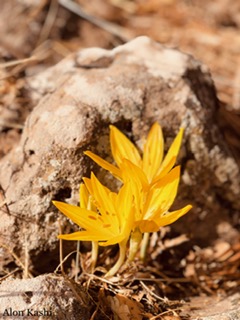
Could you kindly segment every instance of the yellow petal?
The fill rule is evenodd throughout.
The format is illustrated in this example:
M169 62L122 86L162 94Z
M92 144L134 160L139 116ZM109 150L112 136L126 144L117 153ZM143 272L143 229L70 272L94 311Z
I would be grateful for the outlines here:
M175 211L166 213L166 214L155 219L154 220L156 224L160 227L171 224L187 213L192 207L191 205L188 205L183 208Z
M92 183L91 179L84 177L81 179L83 180L85 185L87 189L89 194L92 194L93 192Z
M181 128L178 134L174 140L168 151L168 152L163 161L159 171L154 179L153 183L154 182L155 182L161 178L167 173L171 170L175 163L179 152L183 135L184 130L185 129Z
M104 242L100 241L102 242L99 242L99 245L102 246L108 246L113 245L119 243L125 239L125 235L123 234L119 234L121 235L118 235Z
M109 225L110 228L112 233L117 234L119 233L119 215L117 214L118 210L115 205L116 195L103 185L100 182L92 172L91 175L91 179L89 180L85 178L84 177L84 181L91 192L92 198L97 208L100 212L101 216L101 218L104 222L105 225Z
M88 151L84 152L84 154L91 158L94 161L100 166L105 169L112 173L115 177L121 180L121 171L115 166L111 164L105 160L91 152L92 151Z
M143 233L148 232L146 233L157 232L159 230L159 226L157 225L155 221L147 220L142 220L138 222L138 225L141 232Z
M100 183L100 182L92 172L91 175L91 179L93 191L92 195L95 200L96 200L97 206L100 211L105 224L111 224L113 230L114 229L117 233L118 227L118 221L114 204L112 200L113 200L113 196L110 195L111 191L106 187Z
M176 196L180 178L180 166L178 166L173 169L153 186L150 190L144 207L144 219L154 219L155 216L159 214L159 212L164 212L168 211L174 200Z
M120 167L121 163L124 158L129 160L133 163L138 166L141 166L142 161L139 153L137 149L131 141L120 131L115 127L111 125L110 126L110 139L112 154L116 163Z
M159 124L158 123L154 123L148 135L147 140L144 146L143 161L143 170L146 174L149 182L151 182L156 174L159 170L163 158L164 146L162 130Z
M125 182L129 180L134 180L137 184L140 190L143 189L147 188L149 186L147 178L143 170L133 163L127 159L123 159L122 164L121 162L120 168L122 172L123 181Z
M85 241L106 241L109 239L109 235L105 235L107 234L103 232L93 232L83 231L79 231L69 234L63 234L57 236L59 237L57 238L66 240Z
M98 213L82 208L61 202L55 201L53 201L53 204L63 213L70 219L75 223L84 229L88 230L92 230L96 231L105 223L100 221L101 217ZM106 234L111 233L107 228L106 230Z
M116 203L115 203L117 210L117 214L119 221L119 225L118 232L115 232L115 235L110 239L105 242L100 242L99 245L104 246L112 245L118 243L122 242L123 240L127 241L129 238L132 228L133 228L134 216L133 208L132 203L132 195L130 191L130 184L126 182L121 188L118 194L117 193Z
M128 237L130 233L133 226L134 218L134 214L133 209L134 211L133 201L133 197L131 185L132 181L127 181L121 188L117 196L117 199L116 204L118 208L118 213L120 224L119 222L120 228L122 233L125 233L125 236Z
M166 213L166 214L157 218L153 220L143 220L138 223L140 230L143 233L147 232L148 233L155 232L159 230L161 226L162 227L171 224L187 213L192 207L191 205L188 205L183 208L175 211Z
M132 200L132 206L134 209L134 219L135 221L143 219L144 212L143 208L146 201L146 196L148 195L149 191L149 185L148 185L146 177L143 171L129 162L129 166L128 181L127 178L125 183L129 183L130 187L129 195L130 194L131 194ZM125 159L126 163L128 163L127 159L126 161ZM126 172L128 172L127 169Z
M119 212L118 216L119 222L119 226L123 226L126 216L131 208L128 202L129 193L128 195L126 192L128 190L128 186L129 185L125 184L120 189L115 199L116 211ZM127 211L125 210L126 206L126 203L128 203Z
M83 208L87 209L88 205L89 195L88 191L86 187L82 182L80 185L79 193L80 195L80 207Z

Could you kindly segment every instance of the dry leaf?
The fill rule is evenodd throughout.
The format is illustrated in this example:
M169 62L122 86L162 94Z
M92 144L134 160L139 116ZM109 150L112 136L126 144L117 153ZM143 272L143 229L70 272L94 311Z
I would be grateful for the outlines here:
M107 299L109 303L111 309L114 314L114 320L142 320L143 316L142 313L143 308L142 304L136 301L130 299L122 295L116 294L118 295L112 296L108 296Z

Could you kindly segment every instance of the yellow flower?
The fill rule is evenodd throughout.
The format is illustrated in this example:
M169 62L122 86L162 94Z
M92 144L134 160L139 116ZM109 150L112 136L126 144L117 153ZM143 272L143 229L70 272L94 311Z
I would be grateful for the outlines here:
M58 236L59 238L69 240L98 241L101 246L106 246L118 243L127 238L128 240L133 224L133 209L129 183L123 185L118 193L111 192L108 188L102 185L92 172L91 179L84 178L85 185L92 196L95 205L99 212L68 204L63 202L53 201L54 205L71 220L85 230L79 231L66 235L66 234Z
M111 164L89 151L84 153L123 182L123 184L118 193L112 192L100 183L92 172L90 178L83 178L84 183L80 188L80 206L75 206L53 200L55 206L74 222L80 226L83 230L67 235L59 235L60 239L73 240L92 241L96 249L98 245L105 246L119 244L120 251L118 261L107 274L107 276L114 275L125 260L127 242L130 237L129 260L133 259L142 240L142 233L144 237L141 249L141 256L145 256L149 233L157 231L161 227L172 223L191 210L191 204L172 212L168 212L176 197L180 178L180 166L174 167L179 151L183 133L183 129L181 129L169 149L167 154L163 160L164 145L161 127L156 122L151 129L144 145L143 156L141 157L137 149L129 139L114 126L110 126L110 139L112 154L117 166Z
M114 126L110 124L110 141L112 154L117 166L115 166L104 160L90 151L86 151L85 154L106 170L110 171L113 175L123 181L122 167L123 159L127 159L143 171L147 179L148 185L153 184L160 179L172 169L176 161L177 155L178 155L182 139L183 131L182 127L169 149L169 150L164 159L163 160L164 144L162 130L159 124L156 121L153 125L149 133L145 145L144 143L143 157L140 156L139 152L132 142L120 131Z
M174 222L189 211L192 207L190 204L178 210L171 212L169 210L173 203L176 197L180 178L180 166L177 166L168 173L148 189L141 188L141 175L135 175L135 178L131 184L135 208L135 219L134 227L140 229L141 233L158 231L163 226L168 225ZM126 177L131 174L129 173L134 171L134 165L125 159L123 162L123 170Z
M131 181L131 191L135 208L134 225L133 231L131 235L129 260L133 260L137 252L140 243L142 239L142 233L144 233L143 242L141 248L141 258L145 257L147 245L149 238L149 233L158 231L162 227L170 224L174 222L189 211L192 207L190 204L178 210L171 212L169 210L173 203L176 197L180 178L180 165L174 168L150 187L146 187L146 177L140 168L139 168L127 159L123 159L121 167L124 181Z
M92 197L88 191L86 187L82 182L80 185L79 193L80 203L80 207L86 209L91 210L97 212L97 208L96 207L93 203L93 201ZM98 241L92 241L91 263L91 271L93 272L95 268L97 262L98 254ZM79 240L78 241L77 249L76 266L79 262L79 251L80 247Z
M151 128L143 148L143 156L141 157L137 149L131 141L120 131L112 125L110 127L110 144L113 157L117 166L112 165L100 157L89 151L84 153L106 170L110 171L113 175L125 183L130 180L134 197L135 213L135 227L131 235L130 248L130 261L134 257L142 238L141 233L145 233L144 236L140 255L143 259L146 254L146 250L149 239L149 232L157 231L160 227L171 223L175 221L190 210L192 206L187 206L179 210L170 213L168 211L176 196L180 174L180 169L173 169L179 152L183 134L183 128L180 129L178 134L171 145L164 159L163 157L164 151L164 143L162 131L160 126L156 121Z
M71 220L84 229L84 230L65 235L65 234L57 236L61 239L70 240L77 240L98 242L100 246L105 246L119 244L120 252L118 261L114 266L107 274L107 276L115 274L124 261L126 253L126 247L134 222L134 211L131 192L130 191L130 182L123 185L118 193L111 192L108 188L102 185L92 172L91 179L85 178L83 180L88 191L97 210L87 209L87 199L85 189L82 188L82 207L72 205L57 201L53 201L54 205Z

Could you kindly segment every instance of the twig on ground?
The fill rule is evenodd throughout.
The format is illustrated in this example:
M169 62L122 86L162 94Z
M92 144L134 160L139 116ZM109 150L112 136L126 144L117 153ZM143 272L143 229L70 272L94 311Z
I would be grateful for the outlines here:
M77 283L78 274L80 270L79 264L80 256L80 241L77 241L77 248L76 252L77 250L75 264L76 264L76 268L75 273L76 271L75 276L75 280Z
M24 125L20 124L7 121L3 119L0 119L0 126L1 126L13 129L23 129ZM0 208L2 205L3 204L0 204Z
M120 38L124 41L129 41L132 37L128 29L125 28L112 23L93 16L85 12L80 5L70 0L58 0L59 4L70 11L100 28Z
M5 200L0 203L0 208L7 204L7 201Z
M0 68L5 68L12 67L23 64L34 61L38 60L38 57L37 57L33 55L34 56L28 57L30 58L20 59L16 60L2 63L0 63Z
M145 282L140 281L140 283L142 286L147 292L158 300L162 301L163 303L167 304L168 300L167 298L162 298L160 297L149 289L144 283Z
M60 266L61 273L65 276L66 275L64 269L63 264L65 260L66 262L66 259L70 254L66 257L63 260L63 243L62 239L59 239L59 255L60 263L58 267L56 268L55 273L59 266ZM60 234L62 233L61 222L60 224L60 219L58 219L59 233Z
M29 270L29 255L27 241L26 233L25 232L24 239L24 245L25 253L25 257L24 266L25 264L23 276L26 280L28 278Z
M177 310L181 311L182 310L181 308L177 308L177 309L168 310L161 313L157 315L150 318L149 320L155 320L159 318L160 320L164 314L165 315L169 313L171 313L175 316L179 316L178 315L175 311L179 311Z
M56 19L58 11L59 3L58 5L58 0L53 0L50 2L50 6L45 20L38 39L37 46L42 43L46 40L48 39L50 33Z
M18 267L16 269L11 272L10 272L4 276L0 279L0 282L7 279L9 277L21 269Z
M6 245L2 243L0 243L0 247L1 246L7 250L14 258L16 262L22 269L24 271L26 270L25 266L20 259L13 251L12 249L11 249ZM33 276L27 269L27 275L29 278L33 278Z

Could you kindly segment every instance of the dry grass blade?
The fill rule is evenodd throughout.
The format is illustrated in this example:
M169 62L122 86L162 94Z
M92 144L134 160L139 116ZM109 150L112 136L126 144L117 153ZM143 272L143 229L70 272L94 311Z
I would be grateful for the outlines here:
M59 255L60 263L58 267L56 268L55 272L57 271L59 266L60 266L61 273L65 276L65 273L63 265L64 261L66 260L69 255L63 259L63 243L62 239L59 239ZM58 219L59 233L60 234L62 233L62 229L60 219Z
M46 59L49 54L46 48L41 48L43 47L42 45L40 46L34 50L31 57L25 59L21 59L7 62L3 63L0 64L0 71L7 68L13 68L6 74L3 75L5 76L0 77L0 81L11 77L27 68L30 64L37 63ZM1 72L0 74L1 76Z
M59 4L65 8L79 16L84 19L90 22L100 28L120 38L124 41L129 41L132 37L128 29L125 28L103 20L99 18L93 16L85 12L80 5L70 0L58 0Z
M15 273L21 269L18 267L16 269L11 272L10 271L7 275L3 276L0 280L0 284L3 280L5 280Z
M24 126L21 124L11 122L1 119L0 120L0 126L1 126L14 129L23 129ZM2 203L1 202L0 207L4 205L4 203Z
M170 318L170 315L168 319L177 320L179 319L180 320L180 318L176 312L174 311L181 311L181 309L179 308L171 310L169 310L165 311L160 314L150 318L149 320L154 320L161 319L159 320L163 319L162 316L163 316L170 313L173 314L173 317ZM165 316L164 319L166 319Z
M35 56L31 56L31 57L23 59L20 59L16 60L3 63L0 63L0 68L5 68L12 67L23 64L34 61L38 60L39 59Z
M0 243L0 246L4 248L12 255L15 260L16 264L17 264L21 267L24 272L24 276L26 276L30 278L33 278L33 276L22 262L18 256L6 245L2 243Z
M6 200L5 200L0 203L0 208L7 204Z
M24 270L23 276L26 280L28 278L29 272L29 255L27 239L26 233L24 231L24 252L25 254L24 267L25 265Z
M168 301L168 299L166 298L162 298L157 295L153 292L141 281L140 282L140 283L145 290L152 296L158 300L162 301L163 303L167 303Z
M40 33L39 39L37 45L41 44L43 42L47 39L48 39L50 32L54 24L55 20L57 16L58 10L58 0L52 0L50 4L50 6L44 24Z

